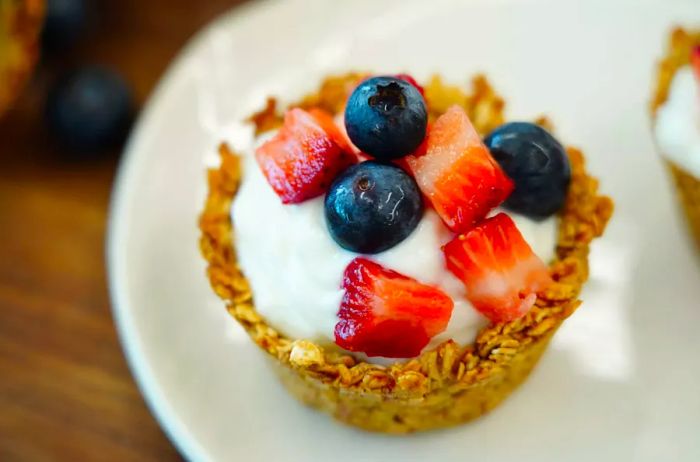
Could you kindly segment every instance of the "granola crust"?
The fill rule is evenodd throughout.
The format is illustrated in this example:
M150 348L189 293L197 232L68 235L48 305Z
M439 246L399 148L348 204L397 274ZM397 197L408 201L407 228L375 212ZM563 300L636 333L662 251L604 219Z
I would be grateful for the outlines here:
M38 56L38 39L44 15L44 0L1 0L0 5L0 116L9 109L14 101L19 95L33 68Z
M655 118L657 110L666 102L671 84L678 69L689 64L692 48L700 45L700 29L693 31L677 28L672 31L666 55L659 63L656 88L651 104L652 117ZM700 250L700 179L680 167L663 156L674 182L681 207L684 212L692 236Z
M574 312L581 302L577 297L588 276L589 242L602 234L613 210L612 200L597 193L598 182L585 172L583 154L575 148L568 148L572 169L572 180L567 200L561 212L556 257L549 267L555 284L539 295L535 308L519 320L484 327L472 345L460 345L450 340L412 360L385 366L360 361L348 354L325 348L307 340L288 338L267 324L255 310L251 290L236 260L230 215L231 202L236 193L242 173L239 158L223 143L220 148L221 166L208 172L209 194L199 224L201 231L200 249L208 263L207 273L214 291L226 302L227 310L246 330L250 336L271 358L279 375L289 392L305 403L333 415L338 420L367 430L390 433L404 433L450 426L477 418L495 407L526 379L562 321ZM464 107L481 134L503 123L504 102L493 90L485 78L479 75L472 81L472 91L467 94L461 88L445 84L435 76L425 88L432 118L452 104L458 104ZM327 78L317 93L302 100L298 105L323 107L334 112L340 109L349 89L362 77L359 73ZM270 129L281 123L272 98L266 109L250 118L261 132Z

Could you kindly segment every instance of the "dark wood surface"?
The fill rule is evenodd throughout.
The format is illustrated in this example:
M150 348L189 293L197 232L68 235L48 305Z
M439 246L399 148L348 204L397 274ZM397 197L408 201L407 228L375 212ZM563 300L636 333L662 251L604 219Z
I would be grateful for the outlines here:
M64 69L87 63L98 63L117 69L132 86L138 105L142 105L165 68L188 38L211 18L242 1L230 0L93 0L89 29L78 45L63 55L45 59L15 108L0 124L0 461L151 461L181 460L148 411L126 365L111 318L104 268L104 237L110 189L119 155L119 150L79 161L73 160L49 137L42 125L42 107L48 84Z

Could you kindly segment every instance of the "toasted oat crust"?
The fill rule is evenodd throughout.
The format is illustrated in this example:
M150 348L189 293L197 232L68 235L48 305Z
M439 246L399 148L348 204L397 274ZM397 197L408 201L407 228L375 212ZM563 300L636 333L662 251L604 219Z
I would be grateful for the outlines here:
M613 203L609 198L599 195L597 181L585 172L583 154L575 148L568 148L572 169L572 180L567 200L561 212L556 257L549 267L555 284L539 295L536 306L524 317L512 322L492 325L482 330L472 345L462 345L448 341L412 360L386 367L357 360L351 355L327 349L304 339L291 339L268 325L255 310L251 290L236 260L230 213L231 202L236 193L242 173L239 157L224 144L220 146L221 165L208 173L209 193L199 224L202 233L200 243L201 250L208 263L208 276L215 291L226 303L227 308L260 347L270 355L283 382L291 393L304 402L329 413L343 422L372 431L402 433L454 425L478 417L494 407L525 379L536 363L555 330L580 304L579 293L588 276L589 242L602 234L613 210ZM463 106L482 135L504 122L504 103L482 75L472 81L472 92L466 93L459 87L444 84L439 77L434 77L425 88L431 117L435 117L454 103ZM335 113L341 109L348 92L361 77L361 73L327 78L318 92L303 99L298 105L322 107ZM279 126L281 119L272 98L265 109L251 118L260 132Z
M656 85L651 104L651 113L654 120L657 111L667 100L670 87L676 72L681 68L689 64L692 48L700 45L700 30L691 31L676 27L671 33L665 57L659 62ZM679 166L663 157L665 161L673 179L681 207L685 214L691 234L700 250L700 180Z
M38 54L38 38L44 15L44 0L1 0L0 5L0 117L7 110L19 95L35 64Z

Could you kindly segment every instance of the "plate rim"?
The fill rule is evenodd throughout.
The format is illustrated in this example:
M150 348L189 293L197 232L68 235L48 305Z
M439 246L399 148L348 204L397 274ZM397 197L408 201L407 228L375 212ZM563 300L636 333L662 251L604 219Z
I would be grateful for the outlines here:
M199 28L181 47L158 79L156 85L146 100L122 151L121 157L116 168L109 199L104 251L107 287L111 312L120 346L126 360L129 371L149 411L178 453L187 460L211 460L210 456L193 435L165 396L152 367L143 352L143 342L134 324L133 310L128 300L125 254L121 250L128 239L128 214L132 180L139 164L139 159L144 158L142 146L149 135L149 126L152 122L156 108L160 106L169 88L175 86L180 79L191 55L202 46L212 31L225 24L229 27L235 27L253 12L261 12L266 9L289 2L289 0L260 0L230 7Z

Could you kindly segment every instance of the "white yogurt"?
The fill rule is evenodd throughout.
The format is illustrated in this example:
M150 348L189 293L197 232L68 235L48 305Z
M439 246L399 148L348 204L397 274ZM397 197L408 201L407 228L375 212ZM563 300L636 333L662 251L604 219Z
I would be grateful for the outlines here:
M700 178L700 85L695 77L691 67L687 66L678 70L673 80L667 101L658 109L655 125L655 136L660 151L670 160L696 177Z
M243 180L232 207L234 237L240 265L251 286L257 311L274 327L290 337L310 340L327 345L334 344L334 328L338 320L337 314L343 293L341 283L345 268L358 254L347 251L338 246L327 231L324 215L323 196L295 205L283 205L266 180L255 162L253 144L258 145L264 140L260 139L237 152L245 152ZM466 298L464 286L445 266L441 246L448 242L453 236L434 211L427 209L419 225L407 239L387 251L368 257L386 267L440 288L454 300L454 309L446 331L432 339L430 347L448 339L464 344L473 342L479 330L489 321L475 310ZM554 218L539 222L511 214L522 234L538 256L547 262L553 258L556 244L557 224Z

